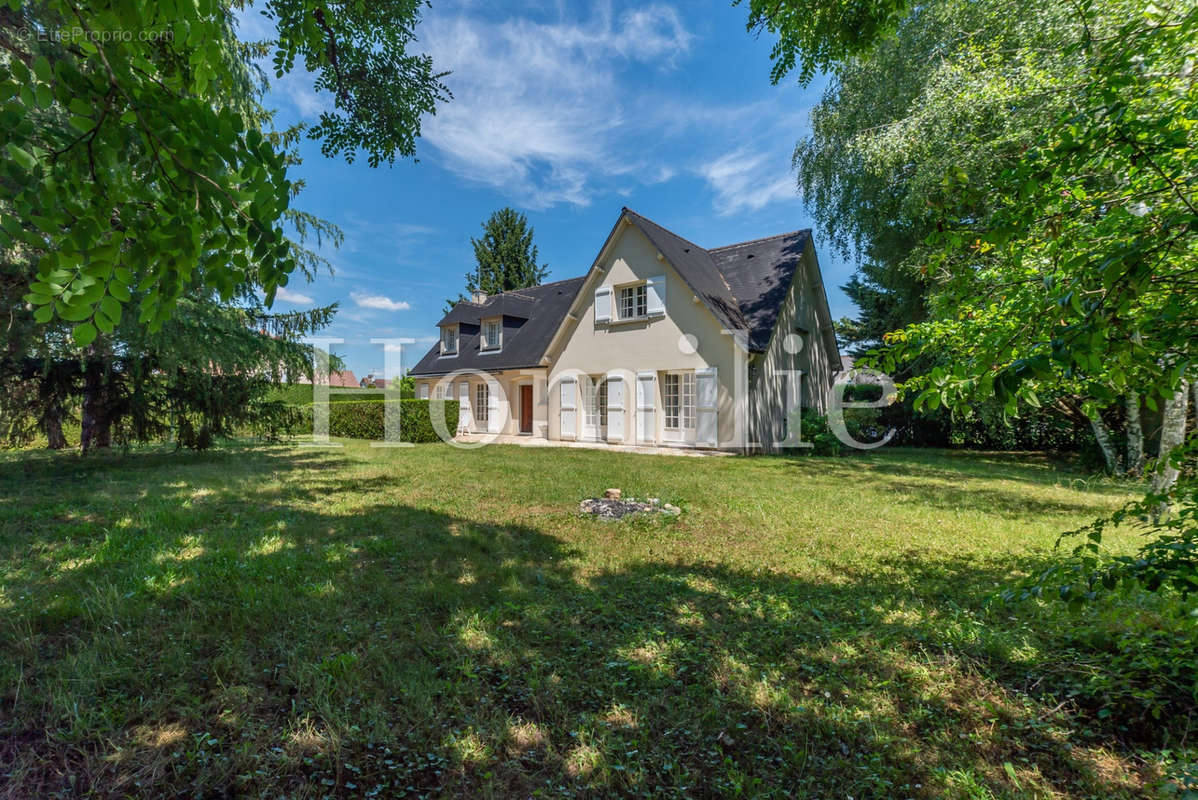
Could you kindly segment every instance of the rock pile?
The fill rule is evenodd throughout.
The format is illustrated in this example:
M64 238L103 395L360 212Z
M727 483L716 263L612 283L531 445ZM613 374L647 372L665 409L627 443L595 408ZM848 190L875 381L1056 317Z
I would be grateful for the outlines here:
M606 520L616 520L631 514L644 513L660 513L668 515L680 515L680 508L669 503L662 504L659 498L648 498L641 502L635 498L621 499L621 489L607 489L603 498L585 498L580 504L580 512Z

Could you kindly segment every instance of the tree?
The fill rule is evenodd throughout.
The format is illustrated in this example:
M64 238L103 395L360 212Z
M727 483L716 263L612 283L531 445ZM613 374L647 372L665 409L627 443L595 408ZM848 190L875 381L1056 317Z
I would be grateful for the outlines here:
M885 35L839 59L819 62L830 74L829 85L811 115L811 132L797 143L793 157L798 186L827 242L856 264L856 272L842 288L857 307L857 317L836 326L847 349L856 355L879 346L887 333L928 319L930 298L936 287L936 276L928 272L929 246L926 240L940 224L936 210L947 169L968 169L976 181L984 182L1004 161L1034 142L1062 107L1059 88L1075 78L1079 64L1064 48L1078 23L1071 22L1066 5L1058 0L1035 0L1029 4L1009 0L935 0L890 21ZM909 397L886 414L898 427L936 442L978 433L981 417L1001 426L1002 408L915 411ZM932 369L943 361L941 354L928 352L919 362L904 363L894 376L900 380ZM1065 416L1068 426L1090 424L1064 397L1038 414ZM984 219L991 211L983 201L969 209L974 218ZM1060 426L1047 421L1030 429L1055 430ZM760 5L760 13L774 13L780 5ZM1025 57L1028 52L1044 54L1034 61ZM807 58L807 51L795 51L794 58ZM783 30L784 41L799 34Z
M493 213L483 225L484 233L481 239L471 238L478 269L466 274L466 294L447 302L448 307L478 292L489 295L539 285L548 274L548 264L537 264L538 250L533 241L534 232L525 215L507 206Z
M938 222L931 203L937 200L948 167L967 169L980 182L1007 157L1032 143L1061 107L1056 89L1074 78L1077 61L1061 51L1071 32L1063 3L1045 0L1022 4L1008 0L939 0L918 7L893 24L893 32L870 47L835 63L820 63L832 73L829 85L811 116L811 133L797 143L794 158L799 187L828 242L859 267L844 289L859 309L859 320L848 332L850 346L875 346L887 332L927 319L927 298L934 279L926 273L925 241ZM1028 51L1046 54L1033 62L1023 57ZM979 204L971 213L984 217L989 210Z
M9 313L8 332L0 359L0 420L6 441L26 441L35 426L43 430L52 449L67 445L61 424L76 412L81 416L81 446L84 450L118 441L144 440L173 432L178 443L204 447L213 437L248 428L276 434L284 425L282 406L267 398L279 375L307 372L311 352L295 338L327 325L336 306L283 315L269 314L261 298L262 288L253 275L235 287L230 298L211 288L202 274L193 275L176 300L174 316L154 325L134 317L113 316L111 329L100 332L83 348L72 337L70 323L54 317L42 322L23 298L28 274L53 243L37 241L32 245L18 241L2 251L3 278L0 294ZM259 105L268 85L264 79L236 83L224 101L238 109L288 168L300 162L295 148L306 127L300 124L279 132L270 129L273 114ZM282 236L300 272L309 279L329 262L305 246L308 239L339 245L343 235L335 225L288 206L279 218L291 232ZM231 42L247 65L275 47L274 42ZM131 287L131 299L141 306L153 287ZM300 192L301 181L287 185L289 200Z
M297 267L297 255L282 229L292 194L284 151L262 130L248 88L255 76L251 55L234 36L234 13L242 2L144 3L127 0L101 5L51 0L35 4L8 3L0 11L0 110L6 122L0 128L0 207L5 208L0 247L38 253L25 282L37 322L66 321L78 346L88 347L100 332L111 332L132 308L141 324L160 328L185 293L198 283L230 302L247 283L263 289L267 305ZM420 0L371 0L329 5L319 0L267 0L260 9L279 29L272 59L276 77L292 70L298 58L316 77L316 88L331 91L333 106L309 132L327 156L365 152L372 165L412 154L422 117L448 96L429 58L406 53L420 18Z
M1080 598L1127 579L1153 589L1169 583L1183 592L1198 591L1198 481L1193 479L1198 437L1186 437L1186 402L1194 374L1198 301L1194 265L1198 256L1198 87L1193 64L1193 43L1198 36L1198 7L1191 3L1166 8L1109 0L1048 8L1059 42L1050 47L1030 29L1005 49L991 50L971 35L948 43L936 69L977 60L961 88L928 84L926 96L949 101L936 106L969 117L989 100L984 88L1012 68L1032 78L1067 67L1067 80L1048 79L1034 92L1057 98L1041 107L1049 113L1037 135L1012 149L989 149L979 161L953 160L940 164L941 176L929 190L924 272L930 278L929 319L888 334L874 360L887 370L922 362L926 365L903 386L924 405L960 408L993 397L1011 413L1042 405L1043 394L1064 392L1079 399L1101 440L1108 415L1135 402L1125 414L1132 429L1138 425L1139 397L1150 410L1160 408L1164 422L1152 484L1144 500L1088 529L1086 543L1077 549L1079 580L1061 587L1061 596ZM794 26L782 39L798 49L813 38L829 40L811 52L816 64L870 57L889 46L876 27L858 37L826 20L846 8L835 4L813 22L780 15L765 18ZM1108 559L1100 551L1104 525L1142 515L1153 535L1137 557ZM871 19L893 20L897 29L932 7L899 8L884 1L872 4ZM918 149L922 129L905 123L889 126ZM903 161L900 146L884 148L907 171L919 172L918 162ZM1022 105L1003 101L994 111L1019 117ZM1014 12L1007 24L1018 30L1023 16Z

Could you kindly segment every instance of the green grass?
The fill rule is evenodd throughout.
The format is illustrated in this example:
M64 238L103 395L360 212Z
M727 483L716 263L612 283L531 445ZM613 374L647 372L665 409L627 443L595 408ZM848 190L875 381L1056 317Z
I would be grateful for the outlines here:
M238 446L203 454L140 451L126 456L7 454L0 463L0 796L357 797L745 796L1026 798L1147 796L1159 778L1158 751L1178 748L1176 719L1150 720L1119 699L1147 689L1129 672L1112 683L1110 717L1093 701L1119 637L1132 628L1190 635L1145 600L1116 609L1100 604L1075 617L1057 604L1004 605L991 599L1012 578L1042 568L1056 535L1124 502L1128 489L1065 471L1044 458L893 450L842 459L688 458L495 446L467 452L436 444L388 450L348 442L340 449ZM577 516L578 501L612 486L682 506L680 518L603 523Z

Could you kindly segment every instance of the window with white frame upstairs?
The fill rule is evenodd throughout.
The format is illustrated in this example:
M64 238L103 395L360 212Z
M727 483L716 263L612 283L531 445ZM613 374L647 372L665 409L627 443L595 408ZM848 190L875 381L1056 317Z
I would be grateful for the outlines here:
M645 317L647 313L647 286L643 283L620 287L619 292L619 303L618 310L620 319L635 319Z
M502 329L501 318L483 320L482 327L481 350L499 350L502 344Z
M457 326L446 326L442 329L441 350L441 355L456 355L458 348L458 330Z

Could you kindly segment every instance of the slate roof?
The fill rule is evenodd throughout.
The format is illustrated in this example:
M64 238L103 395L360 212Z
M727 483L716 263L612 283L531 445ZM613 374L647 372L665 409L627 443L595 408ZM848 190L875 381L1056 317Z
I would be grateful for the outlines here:
M506 292L490 296L487 300L480 304L469 300L460 301L438 322L438 326L458 323L479 324L482 318L498 316L507 316L520 319L531 319L536 300L529 292L543 287L531 287L533 288Z
M671 232L631 210L623 208L625 215L667 259L695 293L705 302L726 329L743 329L747 327L740 308L725 277L717 267L709 251Z
M749 350L763 353L768 346L776 322L811 234L810 230L800 230L711 249L705 249L669 231L625 207L624 214L657 248L728 330L749 330Z
M709 250L716 267L726 280L733 296L737 298L745 329L749 330L749 350L761 352L767 348L780 311L791 286L803 252L811 236L810 230L801 230Z
M809 228L706 250L625 207L620 218L627 219L651 242L727 330L747 330L749 350L763 353L768 347L777 320L811 237ZM437 325L459 324L459 356L439 358L439 343L410 371L414 375L437 375L468 367L483 370L537 366L587 276L492 296L482 304L460 301ZM499 315L505 316L504 342L500 353L480 353L478 346L480 320ZM506 318L526 320L514 333L506 324Z
M413 376L443 375L460 369L497 370L540 366L540 362L584 280L584 276L491 296L480 305L469 301L459 302L438 325L459 324L458 355L440 357L440 342L436 343L410 371ZM483 319L501 315L505 317L502 346L499 351L479 352L480 327Z

